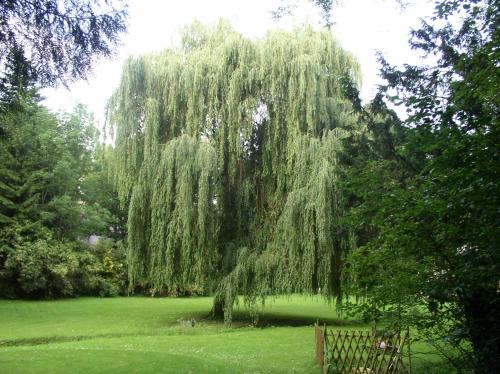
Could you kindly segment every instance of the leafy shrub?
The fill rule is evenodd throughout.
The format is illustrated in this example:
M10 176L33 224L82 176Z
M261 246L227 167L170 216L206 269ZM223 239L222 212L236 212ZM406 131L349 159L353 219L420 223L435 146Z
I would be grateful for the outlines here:
M94 246L81 244L77 254L79 263L74 279L77 295L114 296L125 293L127 277L126 273L124 253L121 243L116 243L109 239L102 239Z
M14 226L9 230L3 230L7 234L0 243L0 297L21 298L53 298L77 296L83 295L108 297L125 293L127 278L123 245L108 239L101 239L97 245L93 246L80 242L69 241L65 242L53 240L49 234L41 232L35 240L26 242L23 230Z
M5 262L4 269L4 273L12 279L15 286L14 294L18 296L32 298L60 297L73 295L73 276L78 266L78 260L71 250L70 246L62 242L51 242L40 239L33 242L25 242L20 245L16 245L14 251L10 254Z

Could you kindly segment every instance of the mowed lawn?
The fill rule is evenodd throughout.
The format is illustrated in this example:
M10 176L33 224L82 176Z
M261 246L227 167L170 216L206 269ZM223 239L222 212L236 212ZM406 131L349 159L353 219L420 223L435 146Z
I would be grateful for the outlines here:
M335 328L369 328L369 326L338 318L334 307L317 298L295 296L268 301L259 322L260 327L251 326L247 311L242 305L235 314L235 322L231 328L208 318L213 299L207 297L185 298L150 298L146 297L98 298L85 298L51 301L20 301L0 300L0 373L312 373L319 374L321 370L314 360L314 331L312 324L317 318ZM194 328L188 321L195 320Z

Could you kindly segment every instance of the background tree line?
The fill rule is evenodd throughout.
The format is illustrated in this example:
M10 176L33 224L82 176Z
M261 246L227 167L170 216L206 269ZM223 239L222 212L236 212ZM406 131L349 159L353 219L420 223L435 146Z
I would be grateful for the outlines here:
M108 2L94 1L2 1L0 18L0 296L33 298L84 295L115 295L125 291L125 259L121 241L124 236L124 215L118 207L116 198L110 183L107 162L110 149L100 143L92 115L82 106L76 106L72 113L53 114L40 103L39 88L69 82L74 79L85 77L94 59L100 56L109 56L125 28L126 8L113 8ZM88 245L90 235L102 237L97 245Z
M18 92L15 97L2 105L0 115L2 137L0 141L0 193L0 294L5 297L27 297L32 298L83 295L115 295L123 292L125 284L125 260L120 241L123 237L123 216L109 180L106 159L109 149L99 144L98 133L94 126L92 116L82 107L76 107L72 113L55 115L39 104L31 92ZM88 245L90 236L101 236L97 245Z

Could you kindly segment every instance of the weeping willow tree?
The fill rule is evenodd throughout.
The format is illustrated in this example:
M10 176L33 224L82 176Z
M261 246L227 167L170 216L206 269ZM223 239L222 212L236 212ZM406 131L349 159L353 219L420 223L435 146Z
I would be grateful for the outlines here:
M278 293L321 293L328 298L339 296L342 261L351 241L341 224L345 204L338 181L341 168L339 161L343 143L359 126L352 107L344 94L343 81L359 82L358 64L327 31L318 32L309 27L299 28L292 32L274 31L261 40L250 40L237 33L225 22L221 22L212 29L196 23L184 30L181 47L128 60L124 67L120 85L109 102L108 113L115 135L115 182L122 204L129 207L129 261L131 286L141 284L154 292L195 287L208 293L215 292L216 302L229 320L236 295L244 294L249 302Z

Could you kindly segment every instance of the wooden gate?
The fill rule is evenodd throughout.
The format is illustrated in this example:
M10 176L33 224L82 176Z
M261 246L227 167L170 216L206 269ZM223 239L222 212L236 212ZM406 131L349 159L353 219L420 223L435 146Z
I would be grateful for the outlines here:
M327 330L325 325L322 329L317 323L315 327L316 345L316 359L322 367L325 374L335 373L342 374L394 374L411 374L411 356L409 340L409 333L382 331L377 331L374 325L372 331L332 330ZM408 355L404 361L403 352L406 347Z

